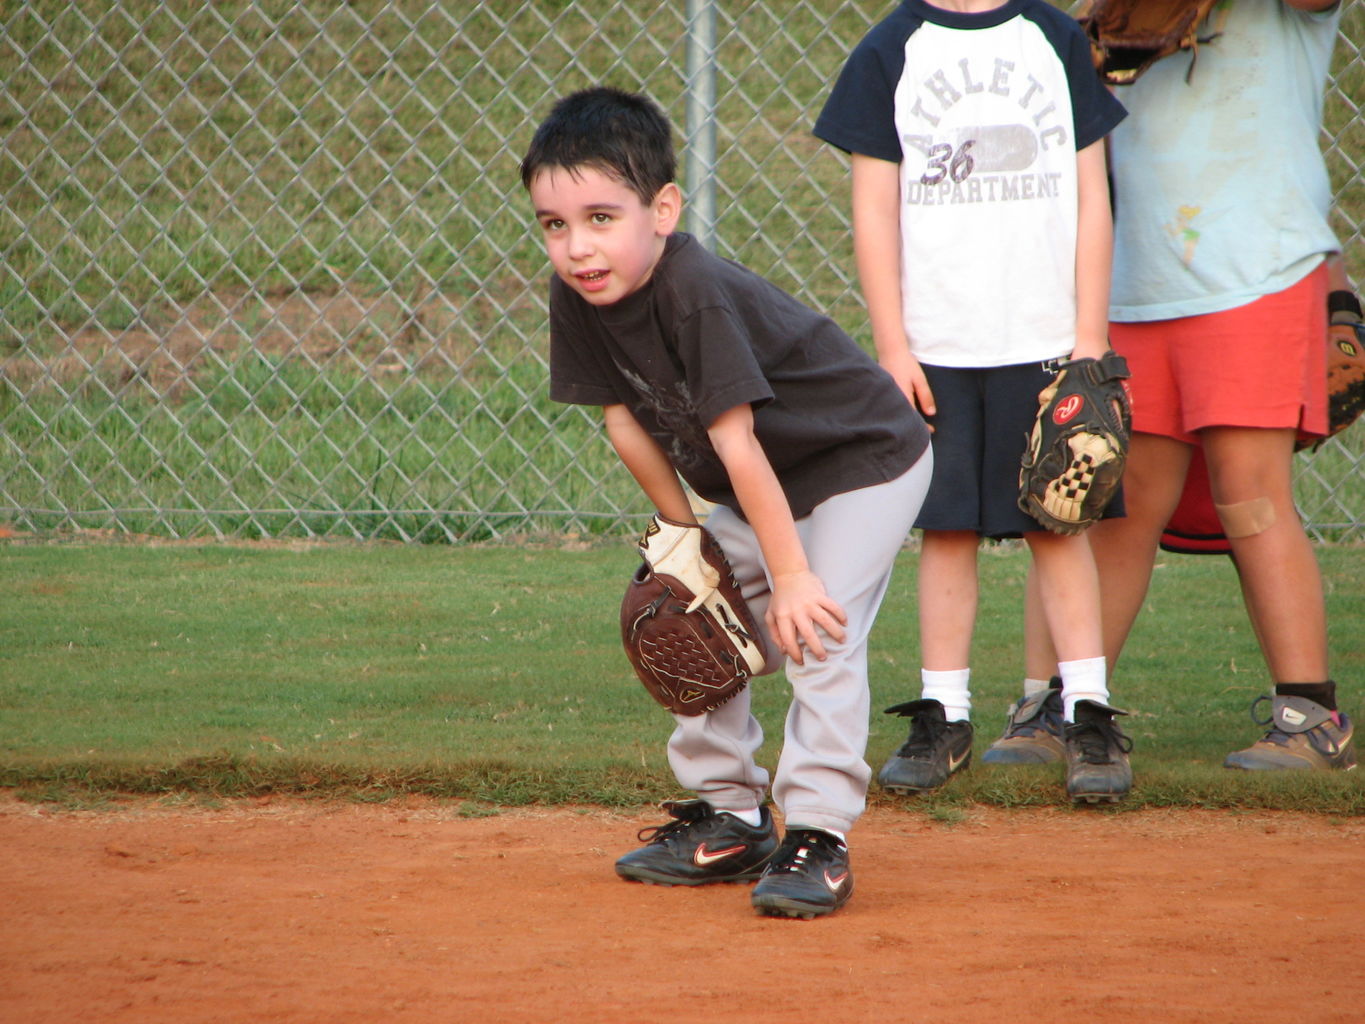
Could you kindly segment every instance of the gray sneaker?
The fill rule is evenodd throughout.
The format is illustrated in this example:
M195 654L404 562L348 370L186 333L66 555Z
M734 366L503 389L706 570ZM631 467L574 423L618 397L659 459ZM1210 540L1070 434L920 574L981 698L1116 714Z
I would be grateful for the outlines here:
M1120 729L1115 718L1128 713L1094 701L1083 700L1076 702L1075 722L1065 725L1064 736L1067 767L1066 790L1074 803L1115 803L1126 797L1132 787L1132 772L1128 757L1133 743Z
M983 763L1008 765L1027 764L1044 764L1062 761L1065 757L1063 704L1060 687L1050 687L1022 699L1011 705L1003 734L986 750L981 759Z
M886 713L909 717L912 723L907 741L886 761L878 775L878 783L888 791L901 794L928 791L942 786L950 776L970 765L974 730L968 721L947 722L942 702L930 699L919 699L887 708Z
M1248 748L1228 754L1223 765L1228 768L1247 770L1353 770L1357 764L1353 740L1353 722L1342 712L1335 717L1322 705L1303 697L1261 695L1251 705L1252 718L1258 725L1271 727L1260 740ZM1272 701L1271 717L1263 720L1256 715L1261 701Z

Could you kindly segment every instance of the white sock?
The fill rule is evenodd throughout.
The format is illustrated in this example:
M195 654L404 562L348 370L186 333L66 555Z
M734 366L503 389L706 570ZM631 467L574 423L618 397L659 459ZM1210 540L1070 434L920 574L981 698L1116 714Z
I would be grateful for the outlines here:
M728 809L722 812L729 814L739 819L752 827L759 827L762 822L762 816L759 808L755 807L747 810L732 810Z
M941 671L921 670L922 684L921 698L937 700L944 706L946 719L951 722L969 720L971 704L969 688L970 668L957 670Z
M843 844L847 846L846 837L846 833L836 830L820 826L809 825L805 825L797 823L787 823L787 831L795 829L821 831L834 836Z
M1026 698L1050 688L1050 679L1036 679L1026 677L1023 682L1023 691Z
M1101 704L1108 704L1109 698L1106 676L1106 659L1101 657L1059 662L1058 667L1063 684L1062 691L1065 721L1074 722L1075 704L1081 700L1091 700Z

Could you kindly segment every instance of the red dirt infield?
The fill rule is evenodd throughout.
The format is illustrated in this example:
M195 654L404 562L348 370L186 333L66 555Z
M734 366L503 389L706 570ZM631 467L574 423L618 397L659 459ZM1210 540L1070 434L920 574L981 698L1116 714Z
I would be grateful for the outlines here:
M463 818L458 805L416 800L371 805L279 800L233 802L210 809L139 800L96 811L53 810L0 795L0 877L5 881L0 960L0 1019L26 1024L348 1022L653 1022L675 1019L758 1022L1148 1022L1163 1023L1358 1022L1365 1018L1365 820L1278 813L973 809L949 825L908 809L872 808L850 837L857 892L843 911L815 921L761 918L750 910L747 887L665 888L620 882L611 867L641 827L664 820L657 811L625 814L599 809L521 809Z

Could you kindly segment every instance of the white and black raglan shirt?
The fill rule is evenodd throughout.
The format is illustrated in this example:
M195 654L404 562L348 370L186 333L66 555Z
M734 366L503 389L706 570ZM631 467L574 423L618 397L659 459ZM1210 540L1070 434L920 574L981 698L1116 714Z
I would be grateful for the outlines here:
M964 14L937 8L921 0L907 0L866 35L848 59L815 125L814 134L842 150L900 164L901 303L912 353L925 364L955 367L1004 366L1067 355L1075 345L1075 288L1078 194L1077 153L1106 136L1124 116L1123 106L1106 90L1093 66L1087 40L1074 20L1041 0L1010 0L988 13Z
M639 290L609 306L592 306L555 276L550 287L550 396L558 402L593 405L624 404L698 495L743 515L726 469L710 443L707 428L722 413L745 402L753 409L754 431L783 488L794 516L800 519L828 497L896 479L917 462L929 445L928 428L889 375L831 319L814 311L748 269L710 253L689 234L675 232L648 281Z

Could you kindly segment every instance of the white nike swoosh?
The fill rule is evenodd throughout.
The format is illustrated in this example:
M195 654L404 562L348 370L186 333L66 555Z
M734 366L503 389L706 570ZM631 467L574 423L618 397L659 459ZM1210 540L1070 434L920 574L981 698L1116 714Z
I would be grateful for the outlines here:
M827 870L824 874L824 879L825 883L830 890L837 893L843 886L850 874L846 871L834 879Z
M736 855L747 848L742 844L713 852L709 851L703 843L694 853L694 861L699 866L708 866L714 863Z

